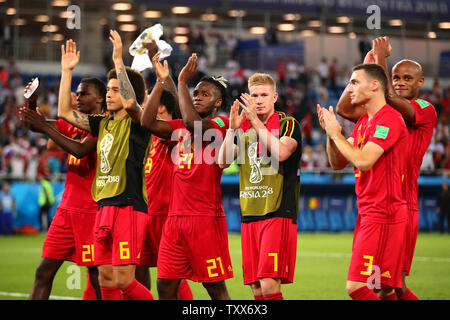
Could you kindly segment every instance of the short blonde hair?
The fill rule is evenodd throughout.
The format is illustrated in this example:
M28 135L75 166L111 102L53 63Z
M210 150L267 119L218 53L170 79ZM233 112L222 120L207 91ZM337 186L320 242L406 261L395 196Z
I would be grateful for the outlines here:
M268 74L264 73L255 73L255 74L251 76L248 80L248 88L258 85L268 85L272 87L274 92L276 92L276 83L272 77Z

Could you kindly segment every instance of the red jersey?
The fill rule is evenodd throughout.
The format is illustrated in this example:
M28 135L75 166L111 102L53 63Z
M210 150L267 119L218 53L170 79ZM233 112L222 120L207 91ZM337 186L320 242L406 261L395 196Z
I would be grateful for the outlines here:
M146 188L148 196L148 214L153 215L167 215L168 213L171 193L173 165L171 158L171 148L166 142L162 141L157 137L153 135L152 138L152 147L148 155L148 156L145 168L145 174Z
M418 210L418 179L423 158L432 138L437 119L437 115L433 105L426 101L421 99L410 100L415 110L415 121L407 127L409 133L407 158L406 191L406 198L408 209Z
M221 216L225 215L222 205L221 187L220 183L223 170L219 167L217 159L221 143L225 137L226 131L229 126L229 121L226 117L217 116L210 120L216 129L214 142L205 141L200 137L193 138L181 119L169 121L174 131L172 140L178 141L172 152L172 161L174 165L172 184L172 193L169 211L169 216L176 215L188 215ZM207 131L205 135L205 140L208 135ZM197 148L198 144L202 148Z
M97 161L96 152L93 152L81 159L79 159L68 153L67 162L67 173L64 190L61 202L59 205L60 208L71 210L91 212L97 212L98 207L96 202L92 198L91 191L92 185L96 170L96 165ZM87 136L92 137L90 133L77 128L61 119L56 121L56 124L60 132L64 135L75 140L82 140Z
M406 202L404 198L403 180L406 168L406 155L405 151L408 145L408 136L407 129L401 114L388 105L384 105L370 120L367 113L360 117L351 135L354 139L353 145L361 149L369 142L375 143L384 149L384 153L369 170L362 172L355 168L355 175L356 181L355 190L357 197L357 204L359 214L375 222L398 222L406 220Z

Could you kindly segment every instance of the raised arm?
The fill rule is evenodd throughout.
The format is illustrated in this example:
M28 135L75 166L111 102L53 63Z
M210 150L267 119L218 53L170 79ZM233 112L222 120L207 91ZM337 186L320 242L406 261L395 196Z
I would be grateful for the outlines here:
M181 71L178 78L178 93L180 110L186 129L192 132L194 132L195 123L201 123L203 133L209 129L214 129L215 127L209 119L202 119L194 107L193 102L188 89L187 84L195 75L197 71L197 56L194 52L189 59L187 63Z
M91 129L89 124L88 115L77 110L72 109L71 85L73 69L75 68L79 61L80 56L80 52L76 50L76 43L71 39L66 41L66 48L61 44L61 70L62 68L58 102L58 116L75 126L86 131L90 131Z
M387 58L390 54L391 48L388 37L380 37L373 40L373 49L374 53L375 63L381 66L385 71L388 81L386 96L387 103L395 109L402 114L404 120L408 123L413 123L415 120L415 109L409 100L398 95L397 94L392 84L392 82L387 66Z
M347 85L338 102L336 106L336 113L342 117L352 122L356 123L360 117L367 112L366 109L361 106L356 106L351 103L350 95L348 91L348 85ZM370 50L367 54L363 62L364 64L369 63L375 63L374 51Z
M49 123L45 118L45 117L34 110L24 107L22 107L19 112L24 122L29 124L32 130L46 134L55 144L67 152L78 158L82 158L88 154L96 150L96 146L97 140L88 136L82 142L64 136L56 127L56 124Z
M154 86L148 99L141 118L141 125L157 136L164 139L170 139L173 131L172 126L166 121L157 119L157 115L161 97L164 87L165 83L169 77L169 73L168 64L165 60L163 66L159 61L160 52L159 52L152 57L152 62L154 66L157 77L157 80Z
M121 100L124 107L128 114L134 122L140 124L141 122L142 109L136 99L136 95L127 75L125 66L123 62L122 53L122 43L121 38L118 32L114 30L110 30L110 35L109 39L113 45L113 52L112 57L115 67L117 75Z
M169 72L167 77L161 84L163 85L163 89L171 93L175 99L175 107L173 111L174 118L180 119L181 115L179 105L178 94L176 86ZM160 65L159 61L160 57L159 53L158 58L155 62L154 57L158 52L158 48L155 41L151 41L153 42L148 42L143 45L147 50L148 55L151 62L155 69L155 72L157 72L155 65L157 63ZM156 74L156 75L158 79L158 74Z
M342 117L346 119L355 123L357 122L359 118L367 112L362 106L357 106L352 104L351 102L350 95L348 91L348 84L340 97L338 102L336 106L336 113L340 115Z

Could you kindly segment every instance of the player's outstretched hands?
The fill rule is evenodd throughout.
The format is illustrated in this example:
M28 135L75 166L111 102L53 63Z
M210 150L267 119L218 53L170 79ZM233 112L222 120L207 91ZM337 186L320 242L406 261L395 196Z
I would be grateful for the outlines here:
M193 53L188 60L188 61L181 71L178 77L178 80L179 84L180 82L185 84L192 79L195 75L197 71L197 57L196 53Z
M256 103L254 98L253 98L247 93L242 93L241 95L241 99L244 103L240 103L241 107L242 107L247 118L250 122L254 121L258 118L257 113Z
M374 50L373 49L369 51L366 55L363 62L365 64L372 63L372 64L376 63L375 60L374 54Z
M336 117L332 106L330 106L328 110L326 108L322 108L321 110L323 117L323 122L325 130L326 131L328 136L331 138L335 137L341 133L342 129L342 128L339 124Z
M375 58L376 57L389 57L391 53L392 49L392 48L389 42L389 38L387 37L378 37L372 41L373 50Z
M236 130L239 129L242 123L244 116L244 111L241 112L241 114L239 114L239 107L240 103L238 99L236 99L233 103L230 110L230 118L229 116L230 124L230 129Z
M113 51L112 58L114 62L122 62L122 51L123 47L121 38L119 34L116 30L110 30L110 35L109 39L113 45Z
M30 125L31 129L36 132L44 132L43 128L46 124L46 118L41 113L38 107L36 110L34 110L29 108L25 105L26 106L22 106L19 110L19 116L20 120Z
M168 65L167 60L164 60L162 65L159 60L161 53L162 52L157 52L152 58L151 60L158 80L164 82L169 76L169 69Z
M325 125L323 117L323 113L322 109L324 109L319 105L321 104L317 104L317 112L319 120L320 125L323 130L325 130Z
M71 39L70 39L66 41L66 46L62 45L61 46L61 66L63 70L67 70L71 71L75 68L79 61L80 57L80 51L77 51L76 44L76 42Z

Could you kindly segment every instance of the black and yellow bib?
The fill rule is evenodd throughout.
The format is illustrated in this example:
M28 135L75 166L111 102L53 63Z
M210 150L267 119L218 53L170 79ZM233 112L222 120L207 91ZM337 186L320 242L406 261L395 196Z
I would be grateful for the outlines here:
M276 216L290 217L296 219L297 215L298 198L300 183L301 134L298 122L293 117L285 117L284 114L279 114L279 134L277 138L281 136L288 136L297 140L298 144L296 151L286 161L279 163L269 154L258 152L258 137L255 129L252 127L245 131L239 130L239 149L244 151L239 151L240 157L237 162L240 164L240 197L241 213L244 221L258 220ZM289 204L285 202L293 200L297 202Z
M136 211L147 212L147 194L145 186L144 165L151 143L149 131L139 125L134 123L129 116L123 118L118 120L114 120L108 116L90 116L89 119L92 135L98 137L97 148L97 165L95 178L92 187L92 195L94 200L98 202L99 207L106 206L123 206L132 205Z
M120 194L125 190L126 182L126 160L128 156L129 148L130 123L132 118L126 116L120 120L112 120L107 116L100 121L99 133L97 145L97 166L95 178L92 187L92 193L93 199L97 202L102 199L111 198Z

